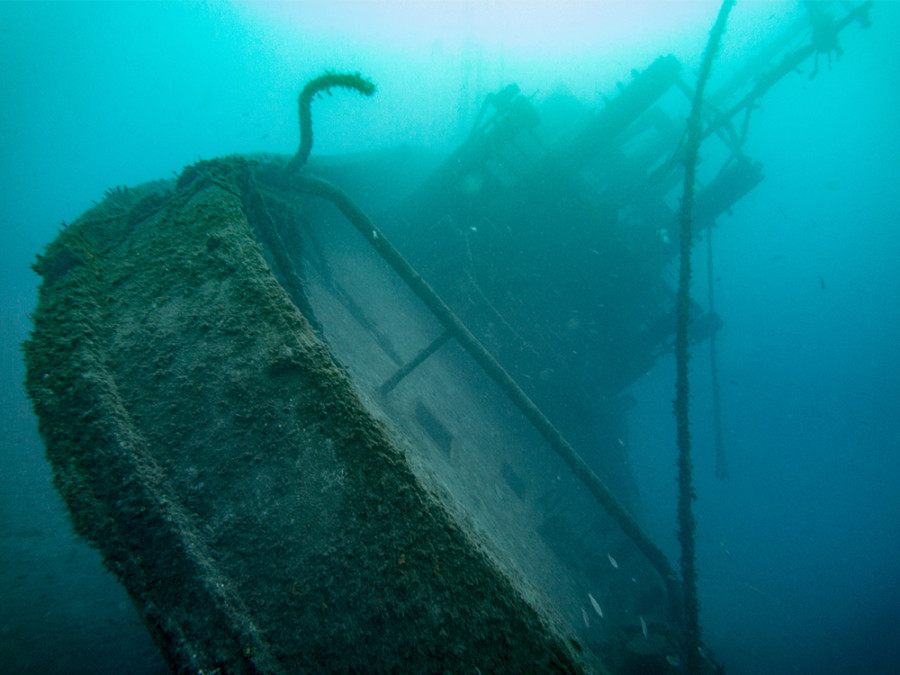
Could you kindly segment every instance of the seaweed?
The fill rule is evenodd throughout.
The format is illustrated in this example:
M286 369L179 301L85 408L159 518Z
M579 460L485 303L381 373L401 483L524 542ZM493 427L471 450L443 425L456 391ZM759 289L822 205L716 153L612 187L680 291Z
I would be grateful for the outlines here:
M287 171L291 173L303 167L307 162L313 143L313 138L311 116L311 103L314 97L321 97L322 91L331 96L331 87L339 87L354 90L365 96L372 96L376 90L375 84L358 73L339 73L327 70L325 73L307 82L303 88L298 98L300 137L300 145L298 150L287 166Z

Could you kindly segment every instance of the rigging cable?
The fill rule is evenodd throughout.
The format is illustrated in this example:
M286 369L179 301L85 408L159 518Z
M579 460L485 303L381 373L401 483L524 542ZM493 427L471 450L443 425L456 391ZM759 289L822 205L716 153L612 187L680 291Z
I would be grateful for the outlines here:
M730 12L735 0L724 0L722 4L705 49L687 125L684 185L681 210L679 283L677 297L676 360L676 398L674 403L677 426L678 468L678 538L681 549L681 569L684 599L684 642L686 653L686 673L697 674L701 673L702 662L696 575L695 536L696 523L692 508L695 495L692 485L691 441L689 428L688 333L690 318L690 301L692 226L696 165L702 135L702 121L701 116L704 92L714 58Z
M711 380L713 399L712 403L715 459L715 474L718 480L724 480L728 478L728 467L724 444L724 438L721 417L721 394L717 355L716 335L718 331L714 330L710 335L709 349ZM707 235L707 270L708 292L708 312L715 317L714 279L713 264L713 223L709 224Z

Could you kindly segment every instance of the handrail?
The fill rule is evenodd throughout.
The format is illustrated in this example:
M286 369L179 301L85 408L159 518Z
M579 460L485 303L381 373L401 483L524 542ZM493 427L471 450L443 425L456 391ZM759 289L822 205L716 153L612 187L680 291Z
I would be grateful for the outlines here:
M329 182L302 172L290 174L291 184L301 192L328 200L333 203L391 267L523 414L585 486L592 495L644 555L659 574L668 591L670 611L674 620L682 621L682 590L676 574L662 550L657 547L629 512L513 379L377 227L360 207L340 188Z

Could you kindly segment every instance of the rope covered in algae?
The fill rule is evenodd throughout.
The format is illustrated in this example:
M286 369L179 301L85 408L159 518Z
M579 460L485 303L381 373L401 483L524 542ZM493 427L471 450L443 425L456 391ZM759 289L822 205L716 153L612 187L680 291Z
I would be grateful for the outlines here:
M709 339L709 348L711 384L713 398L712 405L715 454L715 474L718 480L728 479L728 465L725 450L721 411L721 393L720 380L718 368L717 331L713 330ZM711 315L715 315L715 285L713 259L713 226L711 222L707 230L707 275L708 297L708 311Z
M710 34L703 57L687 126L687 138L685 156L685 171L680 223L680 265L677 297L676 360L676 397L674 405L677 425L678 465L678 538L681 549L681 570L684 599L686 664L688 673L700 673L702 664L699 613L696 580L695 537L696 523L691 504L696 497L692 484L691 442L689 425L688 334L690 315L691 253L694 191L698 153L702 135L701 115L704 91L728 16L735 3L734 0L724 0Z
M339 87L354 90L365 96L372 96L376 90L375 84L358 73L341 73L326 71L324 74L309 81L303 88L298 98L300 137L300 145L298 151L290 161L287 167L288 172L294 172L306 164L313 144L313 138L311 118L311 103L314 96L320 96L323 91L330 95L332 87Z

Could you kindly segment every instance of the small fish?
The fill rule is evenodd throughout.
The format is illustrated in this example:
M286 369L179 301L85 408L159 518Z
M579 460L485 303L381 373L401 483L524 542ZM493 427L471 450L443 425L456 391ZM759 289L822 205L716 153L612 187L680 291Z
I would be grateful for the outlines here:
M676 655L667 655L666 660L670 666L675 667L680 667L680 658Z
M584 608L581 609L581 610L584 623L587 628L590 628L590 623L588 615Z
M644 616L640 616L640 621L642 632L643 635L645 639L648 639L648 628L646 622L643 617Z
M746 586L753 591L758 594L766 597L766 593L757 587L751 584L747 583L745 583Z
M608 559L610 563L613 568L618 569L619 566L616 560L612 555L608 553Z
M593 594L588 593L589 600L593 608L598 615L602 619L604 616L603 612L596 599L591 595Z

